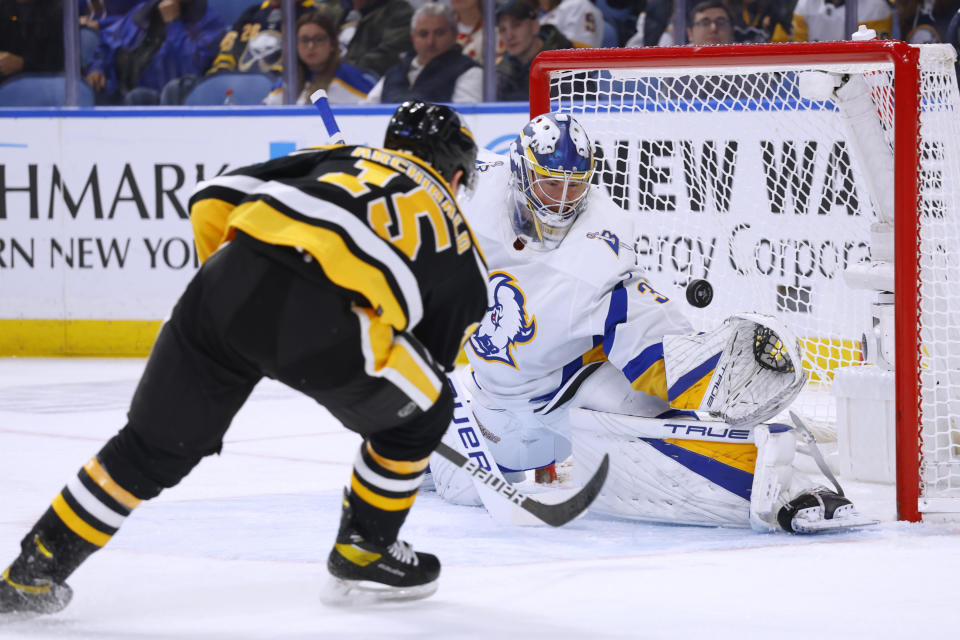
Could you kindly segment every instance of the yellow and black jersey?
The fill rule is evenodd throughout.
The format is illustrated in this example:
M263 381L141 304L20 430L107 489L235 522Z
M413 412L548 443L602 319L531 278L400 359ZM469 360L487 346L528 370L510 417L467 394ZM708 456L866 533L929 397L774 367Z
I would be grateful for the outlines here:
M190 210L199 257L203 261L239 231L269 245L298 248L314 259L295 263L306 272L320 268L324 277L361 300L362 306L369 308L378 324L413 333L444 367L452 366L467 326L480 320L486 308L486 266L475 239L445 181L430 166L409 154L363 146L335 146L304 150L257 165L242 168L199 184L191 199Z

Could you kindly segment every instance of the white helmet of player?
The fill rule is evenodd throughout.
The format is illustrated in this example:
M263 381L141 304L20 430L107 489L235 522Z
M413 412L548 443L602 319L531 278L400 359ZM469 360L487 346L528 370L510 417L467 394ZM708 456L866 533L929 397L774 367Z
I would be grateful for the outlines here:
M548 113L536 117L526 125L510 147L511 171L518 198L512 222L518 235L537 246L546 249L552 249L558 246L577 217L586 205L594 169L594 161L591 142L583 127L570 114Z

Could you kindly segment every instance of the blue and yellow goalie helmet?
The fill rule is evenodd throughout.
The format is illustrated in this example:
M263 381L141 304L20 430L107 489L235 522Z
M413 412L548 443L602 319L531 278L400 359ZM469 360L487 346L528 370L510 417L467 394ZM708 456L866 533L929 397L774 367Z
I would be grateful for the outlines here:
M514 216L514 225L518 233L547 249L558 246L575 220L586 206L594 169L594 161L591 142L584 128L570 114L548 113L536 117L526 125L510 147L511 172L520 199L518 204L530 212L531 216Z

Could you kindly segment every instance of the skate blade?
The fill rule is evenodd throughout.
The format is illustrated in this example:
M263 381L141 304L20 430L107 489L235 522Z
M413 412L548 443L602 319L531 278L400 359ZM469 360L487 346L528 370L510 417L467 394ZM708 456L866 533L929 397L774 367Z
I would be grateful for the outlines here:
M0 613L0 626L4 623L18 621L27 621L51 615L51 614L41 612L20 610L2 610Z
M5 621L16 619L30 619L42 616L47 616L55 614L63 610L70 602L72 598L72 591L68 590L60 595L58 599L39 602L20 602L16 603L4 602L0 605L0 619Z
M359 606L381 602L398 602L422 599L428 597L438 590L438 580L422 585L403 587L394 587L371 581L363 581L347 580L331 577L323 588L320 598L322 603L331 606Z
M853 517L848 517L840 519L820 520L811 521L795 520L792 524L795 533L802 534L815 534L840 532L878 525L880 521L867 518L858 515Z

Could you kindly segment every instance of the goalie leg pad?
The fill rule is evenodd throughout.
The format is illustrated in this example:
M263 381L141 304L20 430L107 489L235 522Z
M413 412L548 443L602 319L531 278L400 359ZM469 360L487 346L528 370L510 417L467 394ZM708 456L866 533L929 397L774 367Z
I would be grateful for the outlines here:
M788 495L794 474L793 462L796 451L796 433L789 426L777 424L769 425L764 424L754 427L753 432L757 450L757 459L751 491L750 508L750 525L755 531L766 532L778 530L777 515L778 510L785 502L782 497Z
M723 462L718 458L683 447L684 441L669 442L657 439L643 439L574 428L573 433L574 466L573 473L574 483L583 483L585 474L597 464L605 452L610 454L610 472L604 487L591 507L591 512L642 521L709 526L749 527L749 472L736 467L735 455ZM720 474L710 473L702 466L682 462L677 458L698 459ZM719 445L712 443L699 442L695 444L717 447L754 448L749 445ZM731 477L741 478L739 483Z
M481 506L482 502L473 481L470 476L462 472L459 467L448 461L437 453L433 453L430 457L429 470L433 487L442 499L452 504L467 506ZM451 447L457 447L457 438L455 430L449 429L441 441Z

